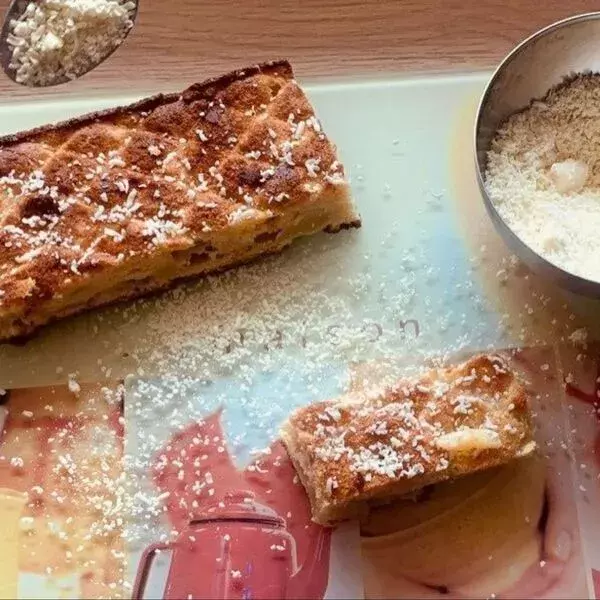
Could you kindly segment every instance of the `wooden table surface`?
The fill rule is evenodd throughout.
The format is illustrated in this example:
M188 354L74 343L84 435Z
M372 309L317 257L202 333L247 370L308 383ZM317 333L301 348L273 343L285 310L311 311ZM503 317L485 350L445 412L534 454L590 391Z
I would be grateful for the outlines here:
M233 68L278 57L292 59L299 77L370 77L413 71L463 70L492 67L519 40L547 24L570 15L594 10L599 5L591 0L548 0L541 2L530 0L301 0L212 0L141 0L139 15L134 29L125 43L109 60L79 81L53 89L32 92L0 76L0 95L2 99L42 98L49 95L88 95L135 88L143 91L174 89ZM4 12L10 0L0 0L0 12Z

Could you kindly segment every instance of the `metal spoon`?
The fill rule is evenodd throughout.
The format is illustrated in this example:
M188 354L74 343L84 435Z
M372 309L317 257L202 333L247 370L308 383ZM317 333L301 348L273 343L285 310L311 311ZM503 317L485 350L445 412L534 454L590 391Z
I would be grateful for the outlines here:
M16 70L10 67L12 56L12 47L8 44L7 39L11 31L11 22L22 15L32 0L11 0L8 8L6 12L0 33L0 63L7 76L13 81L22 85L27 85L33 87L48 87L65 83L74 80L66 76L59 77L44 85L16 81ZM84 75L95 68L115 52L121 45L134 27L130 27L121 41L118 45L110 49L105 55L101 57L84 72L80 73L77 77L78 78ZM131 21L135 24L139 8L139 0L132 0L135 5L131 15Z

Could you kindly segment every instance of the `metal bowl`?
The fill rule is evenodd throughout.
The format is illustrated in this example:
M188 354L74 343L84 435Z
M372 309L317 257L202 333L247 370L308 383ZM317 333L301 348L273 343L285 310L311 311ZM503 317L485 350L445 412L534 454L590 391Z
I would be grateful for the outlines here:
M571 17L544 28L525 40L509 53L494 73L484 92L478 108L475 126L475 144L477 177L486 208L497 230L514 253L535 272L574 292L600 298L600 282L586 279L558 267L534 251L517 236L500 215L486 191L484 181L487 163L487 154L499 126L511 115L527 107L533 99L540 99L554 86L562 82L568 74L589 71L600 72L600 11Z

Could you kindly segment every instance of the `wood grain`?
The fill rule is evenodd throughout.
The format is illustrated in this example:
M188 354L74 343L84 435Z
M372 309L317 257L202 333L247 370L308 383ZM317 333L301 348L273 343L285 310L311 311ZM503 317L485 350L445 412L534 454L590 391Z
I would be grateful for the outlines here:
M134 29L125 43L109 60L78 81L55 88L31 91L0 75L0 97L4 100L115 93L131 89L142 91L177 89L190 83L237 67L277 57L286 57L292 61L300 78L345 77L373 77L411 71L463 70L492 67L520 39L547 24L570 15L594 10L598 4L589 0L548 0L542 3L532 0L301 0L212 0L141 0L139 15ZM7 8L9 0L0 0L0 12Z

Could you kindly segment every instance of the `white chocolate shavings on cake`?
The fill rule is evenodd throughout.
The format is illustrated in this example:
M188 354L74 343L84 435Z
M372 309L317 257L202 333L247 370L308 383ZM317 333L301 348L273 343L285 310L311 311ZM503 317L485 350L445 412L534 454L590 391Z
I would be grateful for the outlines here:
M444 378L435 379L430 386L423 386L416 377L412 383L405 383L399 388L400 398L389 401L385 398L390 392L354 403L345 398L329 403L318 416L318 420L309 449L322 464L344 462L350 472L361 474L368 484L376 475L392 479L411 479L431 470L438 472L446 470L455 456L463 452L478 452L502 447L499 431L499 421L504 421L512 410L510 405L507 410L499 409L506 392L484 392L495 376L506 373L506 363L496 355L492 359L497 375L481 377L483 389L476 395L466 393L466 387L471 389L480 379L473 368L471 374L449 382ZM433 401L416 403L411 398L414 393L429 395ZM335 493L334 479L328 478L325 491L331 496ZM440 412L451 416L450 423L442 424L439 419ZM513 427L505 430L503 436L516 434L517 430ZM474 406L478 407L478 414L474 414Z
M88 71L99 63L122 42L133 23L132 18L136 3L129 0L41 0L37 2L30 2L21 16L11 22L7 43L11 50L10 68L14 70L17 82L34 86L45 86L67 79L74 79Z
M600 281L600 141L600 75L582 75L551 91L543 100L534 102L529 108L509 118L498 132L488 155L486 186L491 199L501 215L518 236L535 251L565 270L591 280Z

